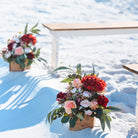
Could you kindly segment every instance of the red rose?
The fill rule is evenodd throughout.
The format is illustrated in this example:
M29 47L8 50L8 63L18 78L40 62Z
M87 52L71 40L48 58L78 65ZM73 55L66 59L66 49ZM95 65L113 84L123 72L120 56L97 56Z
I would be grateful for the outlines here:
M26 54L28 59L33 59L35 57L33 53L34 52L29 52L31 53Z
M35 37L31 34L25 34L25 35L21 37L21 39L27 46L30 42L31 43L34 45L36 44L36 37Z
M92 76L88 75L90 76L84 76L81 81L83 84L83 88L90 91L98 91L96 92L100 91L103 91L105 89L106 85L105 81L99 78L96 78L98 77L94 75Z
M108 98L103 95L101 96L100 94L98 97L98 101L97 101L99 105L101 105L106 108L108 102L109 102Z
M61 92L57 94L57 96L56 100L59 101L66 100L66 94Z
M14 42L12 42L7 45L9 46L7 46L9 51L12 51Z

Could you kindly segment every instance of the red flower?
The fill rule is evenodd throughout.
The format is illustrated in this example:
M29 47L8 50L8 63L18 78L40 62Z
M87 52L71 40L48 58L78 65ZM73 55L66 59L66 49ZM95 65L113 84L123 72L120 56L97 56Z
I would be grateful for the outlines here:
M33 53L34 52L29 52L31 53L26 54L28 59L33 59L35 57Z
M31 43L34 45L36 44L36 37L35 37L31 34L25 34L25 35L21 37L21 39L27 46L30 42Z
M98 91L96 92L100 91L103 91L107 85L104 80L103 80L99 78L96 78L98 77L94 75L92 76L88 75L90 76L84 76L81 81L83 84L84 89L91 91Z
M11 51L12 51L14 42L12 42L8 44L8 50Z
M103 95L104 96L99 95L98 97L98 101L97 101L99 105L101 105L106 108L108 102L109 102L108 98Z
M57 101L67 100L66 99L66 94L61 92L57 94L57 99L56 97Z

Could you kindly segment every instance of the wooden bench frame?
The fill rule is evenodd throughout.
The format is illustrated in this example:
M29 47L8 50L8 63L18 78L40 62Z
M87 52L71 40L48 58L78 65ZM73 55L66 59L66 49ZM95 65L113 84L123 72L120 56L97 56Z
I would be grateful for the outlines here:
M135 112L136 116L136 125L135 125L137 132L138 130L138 64L131 64L129 65L123 65L123 69L124 68L133 73L134 80L136 81L137 85L136 99L136 108Z
M47 23L42 25L47 28L50 32L52 36L52 51L51 68L52 70L56 68L58 63L58 43L59 37L74 36L74 35L79 36L92 36L105 35L109 35L126 34L138 34L138 22L123 22L119 23L76 23L72 24L60 23Z

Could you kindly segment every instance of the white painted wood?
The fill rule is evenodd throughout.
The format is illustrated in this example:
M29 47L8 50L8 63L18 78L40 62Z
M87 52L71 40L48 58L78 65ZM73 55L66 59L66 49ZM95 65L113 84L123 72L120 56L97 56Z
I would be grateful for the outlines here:
M138 34L138 28L134 28L136 29L105 29L101 30L103 29L99 30L77 30L63 31L50 31L50 32L52 35L56 32L57 36L61 37L74 36L91 36L106 35L112 35L127 34Z
M138 75L137 74L133 74L135 80L137 84L137 88L136 99L136 106L135 113L136 119L136 123L135 128L136 126L136 130L138 133Z
M53 37L52 40L52 60L51 58L52 62L51 69L53 70L57 67L58 61L58 37L55 32L54 34L53 32L52 37Z

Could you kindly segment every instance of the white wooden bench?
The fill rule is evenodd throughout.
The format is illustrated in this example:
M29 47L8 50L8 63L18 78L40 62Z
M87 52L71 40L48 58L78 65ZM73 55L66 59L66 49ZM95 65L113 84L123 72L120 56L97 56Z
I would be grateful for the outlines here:
M61 23L47 23L42 25L47 28L50 32L53 38L52 39L52 59L51 68L54 69L57 67L58 59L58 41L59 37L72 36L76 35L83 36L87 36L104 35L108 35L125 34L138 34L138 22L124 22L120 23L75 23L71 24Z
M133 73L134 79L136 82L138 87L138 64L131 64L129 65L123 65L123 69L124 68ZM138 132L138 88L137 86L136 100L136 112L135 110L136 118L136 129Z

